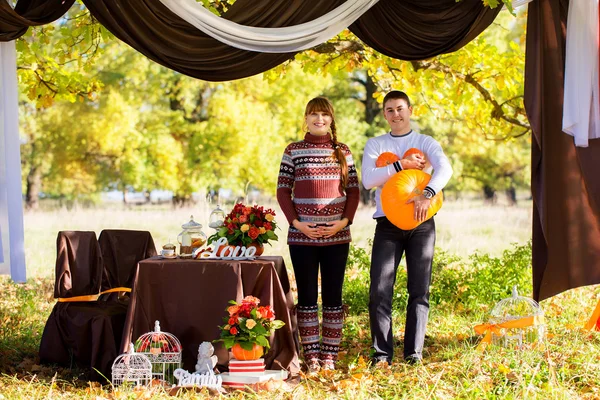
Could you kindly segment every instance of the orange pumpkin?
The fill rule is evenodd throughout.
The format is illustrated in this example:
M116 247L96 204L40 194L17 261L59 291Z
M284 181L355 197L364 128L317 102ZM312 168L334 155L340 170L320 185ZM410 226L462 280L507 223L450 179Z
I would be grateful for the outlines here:
M409 148L404 154L402 158L405 159L409 157L409 156L413 154L417 154L424 158L425 158L425 156L423 152L419 149L415 148Z
M424 189L432 176L420 170L412 169L400 171L391 177L386 183L382 189L381 194L381 202L383 211L389 221L399 228L405 230L410 230L415 228L422 223L414 219L414 203L405 203L410 199L422 194ZM443 195L441 191L431 199L431 203L427 213L427 219L429 219L438 212L442 205L443 201Z
M242 361L246 361L259 359L264 353L263 346L257 345L259 344L254 344L252 350L244 350L239 343L233 344L232 351L233 355L237 360Z
M255 257L256 255L257 257L262 255L264 251L264 245L260 243L256 242L253 242L248 245L248 249L250 247L255 247L256 249Z
M400 158L395 154L391 152L384 152L377 158L376 163L376 167L380 168L392 164L396 161L400 160Z

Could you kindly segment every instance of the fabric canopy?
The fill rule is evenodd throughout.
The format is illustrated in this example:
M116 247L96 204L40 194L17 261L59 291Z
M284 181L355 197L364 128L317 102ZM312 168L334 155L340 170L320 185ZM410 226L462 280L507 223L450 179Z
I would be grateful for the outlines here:
M576 147L573 138L561 132L563 108L563 85L565 61L565 39L568 8L569 2L565 0L539 0L529 4L525 80L525 107L533 130L532 152L533 236L533 269L534 299L541 300L575 287L600 283L600 180L597 175L600 168L600 140L590 140L588 148Z
M43 25L54 21L64 15L73 4L75 0L22 0L17 2L14 10L8 2L4 0L0 0L0 41L9 41L14 40L26 33L27 29L32 26Z
M463 0L459 2L452 0L434 0L428 1L418 0L388 1L382 0L362 16L357 22L350 26L350 30L370 47L388 56L404 60L420 60L455 51L471 41L490 25L501 10L501 6L493 9L484 6L482 0Z
M294 53L269 54L243 50L224 44L202 32L172 12L159 0L83 0L84 4L95 18L117 37L151 59L178 72L207 81L221 81L239 79L266 71L290 59ZM407 60L421 59L456 50L474 38L490 24L501 8L492 10L483 6L482 0L435 0L426 2L418 0L381 0L349 27L368 45L387 55ZM311 22L344 4L344 0L291 0L283 2L278 0L237 0L222 17L228 21L249 27L289 27ZM12 40L25 32L27 27L52 18L68 9L67 3L59 0L19 0L14 12L8 7L0 8L0 21L10 20L19 9L25 9L19 14L28 16L5 26L0 24L0 41Z
M269 53L280 53L301 51L325 42L346 28L380 0L349 0L321 17L299 25L276 28L264 28L241 25L215 15L195 0L159 0L169 9L178 16L208 35L224 43L240 49Z

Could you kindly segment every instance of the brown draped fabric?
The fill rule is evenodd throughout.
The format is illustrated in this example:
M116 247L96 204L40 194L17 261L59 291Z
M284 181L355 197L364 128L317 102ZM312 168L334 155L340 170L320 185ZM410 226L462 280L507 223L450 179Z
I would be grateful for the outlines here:
M260 53L237 49L222 43L200 31L171 12L157 0L82 0L85 5L96 19L117 37L157 63L184 74L207 81L223 81L243 78L267 71L293 57L294 53L280 54ZM351 26L351 30L368 45L389 56L406 60L422 59L457 50L481 33L493 20L499 11L500 6L493 10L483 6L481 0L454 0L410 1L382 0ZM344 2L344 0L314 0L309 2L302 0L237 0L222 17L244 25L260 27L280 27L300 24L318 18ZM5 28L1 21L15 19L13 11L7 5L0 9L0 40L11 40L25 32L27 24L14 22ZM18 2L39 13L53 8L52 18L68 9L67 4L57 0L22 0ZM13 24L19 29L20 34L14 33Z
M157 257L141 261L138 266L127 317L121 351L126 351L130 342L134 342L139 336L152 330L155 320L159 320L163 330L172 333L181 341L183 348L182 360L184 369L192 371L197 360L198 346L202 341L212 341L219 338L220 332L219 325L223 325L229 300L241 301L247 295L258 297L263 305L271 305L277 317L286 324L276 331L271 341L272 347L264 357L268 369L286 369L295 375L299 372L297 326L297 321L293 311L293 298L283 257L260 257L253 261L201 260L184 259L166 260ZM228 366L229 354L221 342L214 342L215 353L218 357L218 364L222 367Z
M102 258L100 248L94 231L62 231L58 233L57 242L57 256L55 270L55 277L54 298L64 297L62 298L86 295L98 294L100 290L102 277Z
M109 302L84 301L86 302L57 302L54 307L47 321L41 338L39 354L41 362L62 364L68 366L75 364L88 369L91 379L105 382L102 375L110 379L112 363L118 354L125 321L126 305ZM57 253L55 287L55 297L70 297L94 294L98 294L101 285L102 273L102 260L99 245L94 232L73 231L69 232L59 232L57 240Z
M241 50L222 43L206 35L171 12L157 0L83 0L85 5L96 19L117 37L157 63L184 74L207 81L222 81L238 79L262 73L280 64L293 57L294 53L280 54L269 54ZM223 17L241 24L259 27L279 27L299 24L310 21L323 15L343 2L343 0L313 0L309 2L304 0L237 0Z
M132 288L138 262L144 259L152 257L157 255L155 244L149 231L123 230L103 230L100 235L98 240L102 253L104 267L102 281L102 291L114 288L123 287Z
M390 57L405 60L420 60L455 51L461 48L476 37L491 24L501 9L501 5L493 9L483 5L482 0L431 0L427 1L419 0L381 0L349 27L351 31L370 47Z
M27 29L31 26L43 25L55 21L67 12L75 0L19 0L16 4L14 9L4 0L0 0L0 42L14 40L26 33Z
M533 130L532 152L533 236L533 297L537 300L543 300L571 288L600 283L600 180L597 175L600 170L600 139L590 140L588 148L575 147L573 137L562 132L563 96L567 13L569 4L567 0L537 0L529 4L527 31L527 42L525 80L525 107Z

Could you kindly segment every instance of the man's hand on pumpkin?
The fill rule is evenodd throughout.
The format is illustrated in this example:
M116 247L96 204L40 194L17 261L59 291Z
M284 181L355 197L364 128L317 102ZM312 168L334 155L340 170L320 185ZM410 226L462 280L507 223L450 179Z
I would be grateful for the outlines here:
M431 203L431 200L426 198L422 195L419 195L408 200L406 204L414 203L414 218L416 221L423 222L427 219L427 214L429 207Z
M410 155L406 158L400 160L401 165L403 170L406 169L415 169L422 170L425 166L426 162L425 158L420 155L415 153Z

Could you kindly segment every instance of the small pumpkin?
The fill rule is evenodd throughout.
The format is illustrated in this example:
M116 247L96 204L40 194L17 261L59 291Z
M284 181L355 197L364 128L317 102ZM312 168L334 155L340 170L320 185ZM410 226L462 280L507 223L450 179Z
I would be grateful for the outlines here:
M414 203L405 203L410 199L422 194L424 189L431 179L431 175L419 170L413 169L409 169L400 171L391 177L382 188L381 195L381 202L383 211L390 222L399 228L405 230L410 230L415 228L422 223L414 219ZM427 220L437 213L441 207L443 202L443 195L441 191L431 199L431 203L427 213Z
M424 158L425 158L425 156L423 152L420 149L416 148L409 148L404 154L402 158L405 159L412 155L413 154L417 154Z
M248 248L253 247L257 248L256 249L255 257L256 255L257 257L262 255L264 251L264 245L261 243L255 242L253 242L248 245Z
M235 343L231 349L234 357L239 361L243 361L256 360L263 356L264 352L263 346L261 346L255 343L251 350L244 350L239 343Z
M396 161L397 161L401 159L395 154L391 152L385 152L380 155L379 156L376 161L376 167L381 168L379 167L384 167L394 163Z

